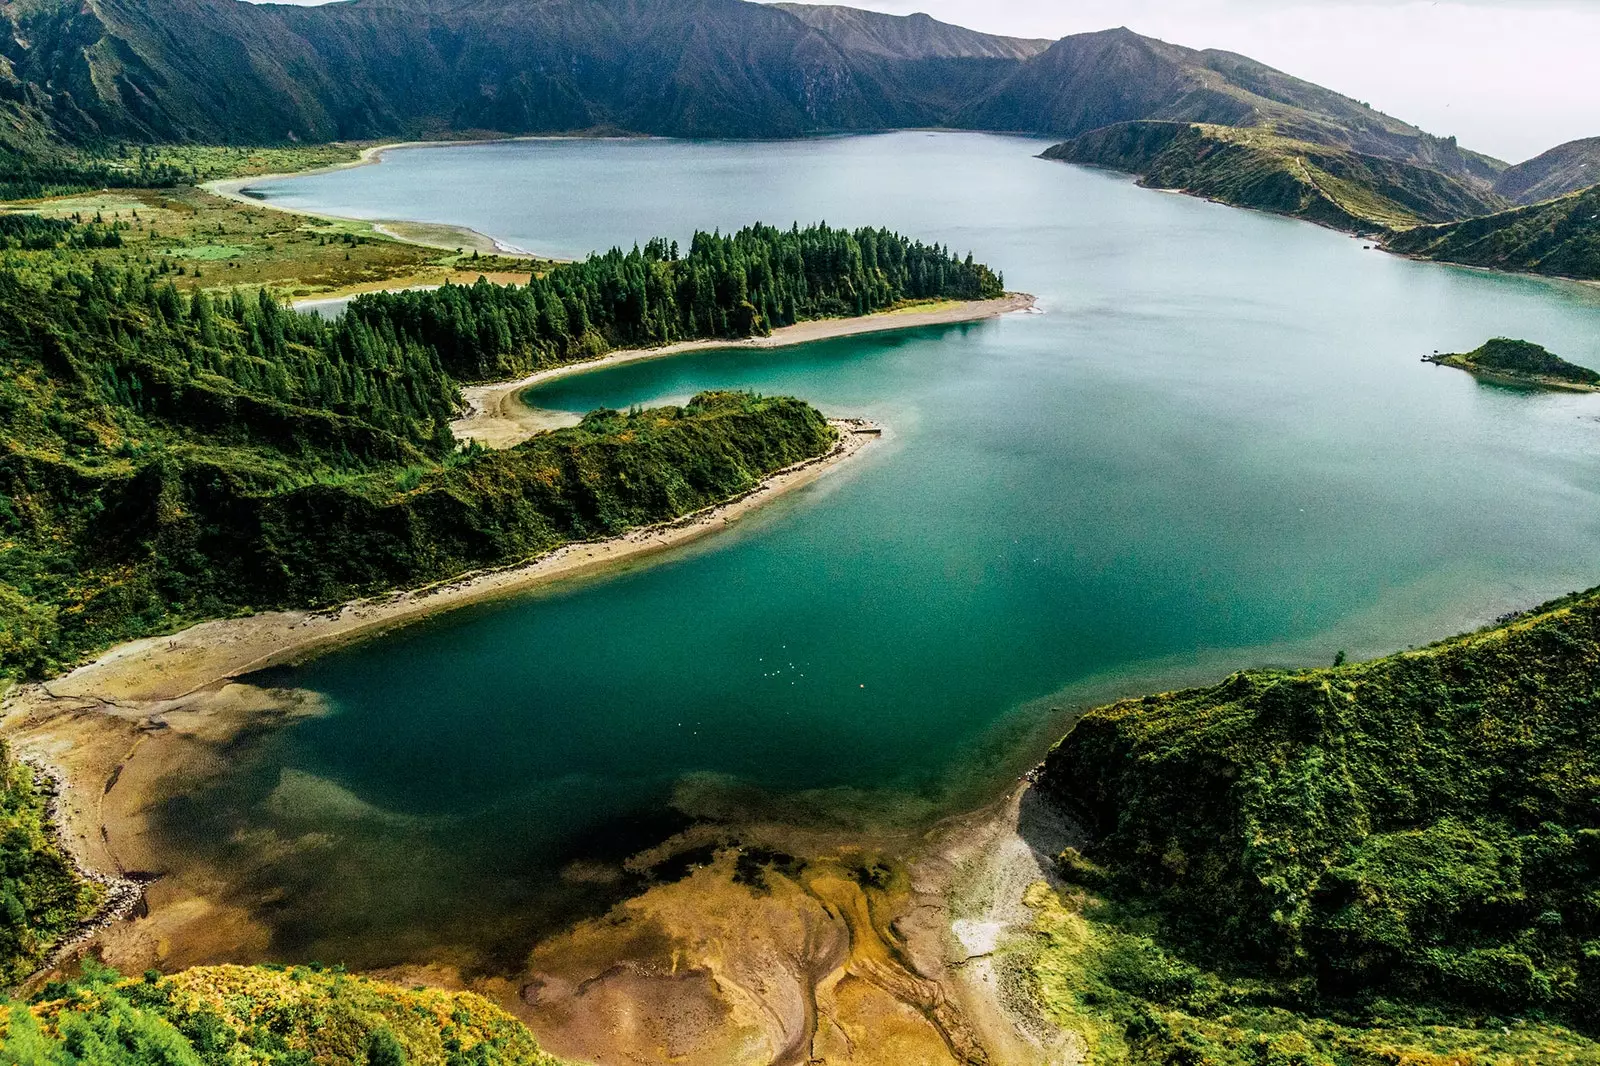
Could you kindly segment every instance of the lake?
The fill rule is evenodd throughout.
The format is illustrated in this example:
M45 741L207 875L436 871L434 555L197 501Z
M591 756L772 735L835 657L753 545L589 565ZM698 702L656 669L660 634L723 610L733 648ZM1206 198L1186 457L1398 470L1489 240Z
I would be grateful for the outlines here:
M1580 364L1600 368L1600 289L1403 261L1313 225L1141 189L1126 177L1034 159L1045 143L1021 138L915 132L782 143L556 140L390 151L382 165L267 183L254 190L271 203L345 215L463 224L529 251L558 256L755 221L884 225L973 254L1040 299L1041 314L765 351L711 351L582 374L539 388L530 403L568 411L679 401L712 386L799 395L831 414L873 417L890 432L860 458L718 537L629 570L446 616L274 675L270 682L319 691L332 709L251 744L225 779L167 805L161 827L173 855L200 855L239 871L240 892L267 901L276 957L370 966L446 956L486 970L515 964L538 934L627 890L620 860L696 819L789 818L841 825L910 824L982 799L1038 757L1076 707L1118 695L1215 679L1249 665L1323 663L1417 645L1600 581L1600 396L1518 392L1419 361L1432 350L1465 351L1494 336L1526 337Z

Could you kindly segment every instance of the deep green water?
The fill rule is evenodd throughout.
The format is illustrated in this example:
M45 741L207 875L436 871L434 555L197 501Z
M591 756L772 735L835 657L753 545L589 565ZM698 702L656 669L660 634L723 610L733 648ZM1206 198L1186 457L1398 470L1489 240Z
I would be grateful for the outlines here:
M469 959L514 963L539 928L609 898L610 890L553 876L572 858L617 859L694 815L757 803L792 817L921 816L970 801L1038 756L1068 710L1088 700L1219 676L1249 664L1318 663L1418 644L1600 580L1600 396L1539 394L1492 387L1418 358L1504 334L1532 339L1575 361L1600 368L1600 292L1398 260L1314 226L1142 190L1124 177L1035 160L1039 142L973 135L911 133L802 143L544 142L392 152L382 166L276 183L262 191L274 201L335 212L463 223L530 250L558 254L755 220L885 224L974 253L1041 300L1045 314L760 353L710 352L587 374L540 389L533 403L572 410L679 399L713 385L800 395L831 413L868 415L892 434L861 459L717 538L627 573L469 610L315 661L273 680L325 693L334 712L264 738L220 786L172 803L166 826L175 855L203 854L237 866L246 891L272 897L278 955L376 966L460 946Z

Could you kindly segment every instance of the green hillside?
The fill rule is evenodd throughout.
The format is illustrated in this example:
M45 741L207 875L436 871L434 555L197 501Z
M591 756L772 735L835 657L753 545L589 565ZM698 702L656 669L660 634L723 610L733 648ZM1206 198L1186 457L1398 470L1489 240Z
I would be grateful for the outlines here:
M1496 337L1471 352L1431 356L1427 361L1464 370L1491 380L1548 388L1600 391L1600 373L1564 360L1541 346L1527 341Z
M79 981L51 985L34 1003L0 1003L0 1061L21 1066L195 1066L229 1063L238 1066L547 1066L560 1066L516 1019L476 994L418 988L410 990L342 972L308 968L215 966L125 981L112 971L91 967Z
M155 272L104 266L0 272L0 531L0 674L47 676L97 648L198 620L264 609L319 605L525 559L569 540L603 536L691 512L743 492L777 469L827 451L836 434L813 408L794 400L708 393L683 407L629 413L595 412L576 426L495 454L457 447L449 423L461 412L459 381L495 380L626 346L690 338L751 336L803 317L861 314L908 298L998 296L1001 280L984 266L884 231L752 227L732 236L699 235L685 257L664 241L556 267L520 286L478 285L363 297L335 322L291 312L263 293L182 293ZM32 225L59 241L58 226L37 218Z
M1439 138L1352 99L1232 53L1195 50L1143 37L1124 28L1068 37L1011 74L991 94L970 104L957 118L955 125L1053 134L1070 138L1109 126L1143 120L1252 128L1275 132L1290 139L1436 170L1467 184L1487 186L1506 164L1460 148L1452 138Z
M1496 191L1517 204L1528 205L1556 198L1600 184L1600 136L1565 143L1504 171L1496 180Z
M1281 135L1268 128L1244 128L1184 122L1128 122L1095 130L1045 151L1044 158L1106 167L1138 174L1149 187L1181 190L1232 205L1286 214L1356 233L1381 233L1426 222L1460 218L1496 210L1505 203L1480 182L1452 177L1431 167L1329 147Z
M1090 712L1047 758L1038 785L1081 820L1090 844L1063 857L1063 874L1081 888L1075 902L1036 897L1047 942L1038 970L1061 1012L1096 1020L1129 1060L1233 1062L1589 1062L1600 1047L1554 1022L1588 1033L1600 995L1600 840L1593 825L1600 796L1600 765L1588 742L1600 723L1600 591L1548 605L1499 626L1372 662L1299 672L1245 672L1209 688L1128 700ZM1282 1039L1282 1051L1302 1046L1302 1058L1262 1059Z
M1191 50L1121 30L1070 36L1052 44L982 34L921 16L897 17L830 6L771 5L732 0L484 0L466 5L436 0L361 0L321 6L260 5L231 0L20 0L0 7L0 144L30 157L51 145L115 154L126 143L278 144L446 135L613 131L704 137L783 137L824 132L937 127L1034 132L1069 137L1117 122L1158 119L1269 127L1301 140L1440 170L1464 181L1490 183L1505 166L1338 94L1232 53Z
M44 962L53 947L99 906L103 893L100 887L81 878L54 838L46 813L46 800L32 771L12 758L8 745L0 740L0 988L8 988L25 979Z
M1600 185L1552 201L1449 224L1419 227L1394 236L1385 243L1391 250L1407 255L1465 265L1591 280L1600 279Z

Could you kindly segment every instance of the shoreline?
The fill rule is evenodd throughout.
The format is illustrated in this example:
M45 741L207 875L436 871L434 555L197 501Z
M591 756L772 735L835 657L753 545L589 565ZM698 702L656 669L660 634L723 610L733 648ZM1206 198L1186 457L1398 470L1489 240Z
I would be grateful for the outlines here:
M244 190L250 186L273 181L322 175L381 163L383 153L396 149L499 143L507 138L477 140L413 141L383 143L362 148L355 159L305 170L212 180L196 185L201 191L241 204L311 218L368 225L380 236L402 243L445 251L471 250L512 258L549 261L546 257L506 244L491 236L464 226L393 219L364 219L285 206L247 195ZM517 140L540 138L511 138Z
M769 336L738 340L701 340L681 342L655 348L617 350L595 358L542 370L509 382L463 387L461 391L469 412L450 424L457 440L472 440L491 449L507 449L540 433L576 424L579 418L572 413L536 409L522 402L520 395L533 387L566 377L630 363L707 350L761 350L782 348L825 340L938 325L962 324L1035 309L1037 301L1031 294L1009 293L999 299L931 305L920 311L917 304L854 318L817 319L779 328Z
M1424 356L1421 361L1428 364L1460 370L1481 381L1524 389L1571 393L1600 393L1600 385L1557 378L1544 375L1526 374L1481 367L1462 358L1458 355Z
M314 693L286 694L255 686L247 675L367 639L443 613L638 562L724 530L755 510L823 477L882 437L883 427L861 419L833 419L841 438L828 452L775 472L739 496L690 514L601 540L569 543L523 563L459 576L433 585L346 603L332 610L272 612L196 624L177 633L128 642L56 679L15 687L0 705L0 731L50 795L51 832L80 874L106 888L105 902L57 944L31 981L67 963L84 949L143 950L145 915L166 911L161 938L177 944L179 953L165 962L183 964L185 952L205 953L212 923L218 937L254 935L249 916L194 895L193 886L145 871L160 859L148 852L148 809L175 775L218 768L219 750L237 736L322 710Z
M6 696L0 730L10 731L11 719L42 701L85 700L121 709L127 704L172 702L242 676L371 637L450 610L519 593L656 554L715 533L762 506L819 479L884 435L883 427L863 419L829 419L841 436L831 451L777 471L742 494L696 512L601 540L569 542L535 558L503 567L470 572L426 586L350 601L332 609L277 611L198 623L173 634L143 638L120 645L56 679L20 686Z

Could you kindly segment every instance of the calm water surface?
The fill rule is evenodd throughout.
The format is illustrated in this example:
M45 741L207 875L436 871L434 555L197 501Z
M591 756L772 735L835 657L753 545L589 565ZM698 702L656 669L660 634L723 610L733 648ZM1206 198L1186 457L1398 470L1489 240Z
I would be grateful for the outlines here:
M513 963L540 928L609 899L607 886L556 871L577 858L611 863L694 817L769 798L781 811L927 814L967 800L1038 755L1066 707L1264 663L1317 663L1417 644L1600 579L1600 396L1538 394L1487 386L1418 358L1506 334L1538 341L1577 362L1600 368L1600 292L1397 260L1318 227L1139 189L1124 177L1035 160L1040 142L975 135L908 133L799 143L707 144L664 141L550 141L390 152L381 166L273 183L257 190L275 203L345 214L466 224L524 249L560 256L753 221L883 224L975 254L1040 299L1044 314L767 352L705 353L586 374L539 389L530 402L570 410L684 399L708 386L800 395L831 413L872 416L892 434L862 459L718 538L630 572L467 611L326 657L276 680L325 694L333 712L272 735L223 783L168 808L171 846L237 867L243 890L271 900L277 955L374 965L451 951L484 966Z

